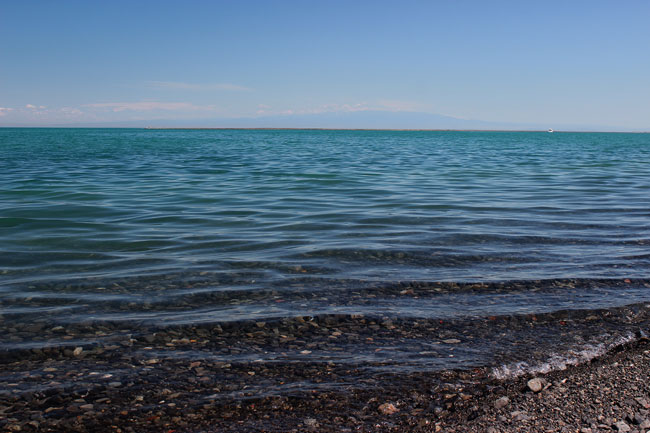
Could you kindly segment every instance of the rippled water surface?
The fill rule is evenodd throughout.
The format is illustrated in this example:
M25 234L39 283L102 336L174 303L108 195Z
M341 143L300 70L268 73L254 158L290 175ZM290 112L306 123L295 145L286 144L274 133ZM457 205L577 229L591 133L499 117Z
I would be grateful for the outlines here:
M0 299L5 320L27 323L37 318L61 324L89 320L167 324L210 323L330 314L433 318L475 317L612 307L650 299L649 289L642 284L585 286L581 289L514 287L502 292L454 290L452 285L439 289L439 295L421 299L404 284L435 282L497 282L574 279L631 280L650 278L650 134L474 132L256 130L22 129L0 129ZM394 299L386 292L406 295Z

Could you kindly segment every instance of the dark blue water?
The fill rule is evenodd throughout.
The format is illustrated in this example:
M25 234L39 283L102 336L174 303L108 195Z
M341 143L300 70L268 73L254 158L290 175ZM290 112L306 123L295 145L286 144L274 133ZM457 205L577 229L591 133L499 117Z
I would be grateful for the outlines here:
M63 324L88 320L167 324L212 323L340 313L403 317L474 317L616 307L650 299L650 290L643 283L587 286L578 289L514 287L502 292L455 290L453 285L438 288L439 296L409 296L408 285L414 282L499 282L578 279L644 280L650 277L650 134L494 132L244 130L32 129L0 129L0 299L5 326L40 320ZM384 294L402 292L398 300Z

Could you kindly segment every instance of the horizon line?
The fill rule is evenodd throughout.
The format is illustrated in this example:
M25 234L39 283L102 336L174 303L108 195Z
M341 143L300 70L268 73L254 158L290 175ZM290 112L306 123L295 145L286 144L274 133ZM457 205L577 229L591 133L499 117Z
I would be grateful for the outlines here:
M0 129L16 128L27 129L133 129L156 130L288 130L298 131L302 130L307 131L377 131L398 132L402 131L406 132L410 131L415 132L535 132L558 133L615 133L646 134L650 133L650 130L646 131L597 130L554 130L551 132L544 129L469 129L447 128L340 128L318 127L160 127L148 126L144 127L140 126L65 126L61 125L45 126L12 126L0 125Z

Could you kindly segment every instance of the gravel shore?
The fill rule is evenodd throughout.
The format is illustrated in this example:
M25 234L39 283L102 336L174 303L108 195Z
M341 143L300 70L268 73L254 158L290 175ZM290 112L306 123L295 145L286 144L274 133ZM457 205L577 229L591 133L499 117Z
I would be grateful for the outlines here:
M587 363L536 377L525 376L518 379L492 383L479 387L472 399L457 407L453 414L437 422L435 430L449 432L578 432L582 433L615 431L628 432L650 432L650 346L646 337L641 337Z
M366 387L353 386L342 391L303 392L285 396L269 396L262 398L236 398L226 401L210 399L204 392L214 385L210 367L202 371L200 362L183 367L170 361L153 364L134 375L118 374L120 369L128 369L127 360L102 359L121 381L111 380L110 374L101 369L97 359L53 360L25 360L4 365L3 378L13 376L15 383L4 383L0 393L0 427L3 431L148 432L301 432L306 431L329 432L361 431L394 432L506 432L549 431L586 433L604 431L641 432L650 431L650 344L642 331L636 338L589 362L535 377L529 376L497 380L489 369L437 373L385 374L372 379L378 381ZM290 366L278 367L284 375L305 375L313 378L338 376L370 382L358 370L326 365L303 366L292 374ZM53 387L61 377L57 374L67 376L88 376L89 381L97 381L100 373L105 383L101 386L91 386L78 377L74 387ZM13 393L13 389L31 378L37 381L49 381L47 391ZM244 373L251 376L255 370Z
M650 432L650 345L645 337L641 337L587 363L537 376L526 376L505 380L480 380L485 372L477 370L471 373L451 373L431 390L432 394L423 393L421 383L429 383L425 377L419 378L422 382L397 391L388 384L385 394L357 395L331 406L322 406L318 397L308 402L296 402L268 410L262 407L248 409L237 413L232 423L218 422L218 426L207 427L204 431L312 431L325 432L348 431L399 432L577 432L583 433L606 432Z
M562 310L546 313L447 319L393 316L373 317L356 314L284 317L272 320L157 326L143 322L95 321L62 324L40 321L0 320L0 333L8 349L0 352L0 431L51 432L181 433L210 432L464 432L559 431L587 433L601 431L650 431L650 387L649 383L650 347L646 333L650 326L650 305L644 303L593 310ZM408 287L385 293L385 297L424 296L437 291L427 287Z

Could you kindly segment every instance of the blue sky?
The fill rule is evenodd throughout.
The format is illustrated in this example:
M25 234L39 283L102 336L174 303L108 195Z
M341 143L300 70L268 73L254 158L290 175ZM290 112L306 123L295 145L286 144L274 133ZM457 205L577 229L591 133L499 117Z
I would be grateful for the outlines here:
M198 126L207 119L274 117L280 126L290 126L294 116L369 111L434 113L448 116L494 122L559 125L568 124L650 130L650 1L443 1L247 1L26 1L1 1L0 7L0 125L26 124L36 125L179 119L196 121Z

